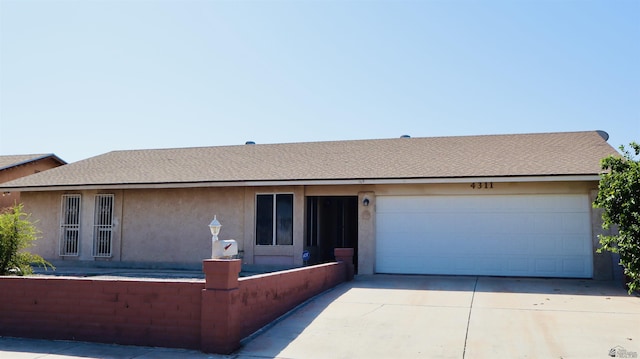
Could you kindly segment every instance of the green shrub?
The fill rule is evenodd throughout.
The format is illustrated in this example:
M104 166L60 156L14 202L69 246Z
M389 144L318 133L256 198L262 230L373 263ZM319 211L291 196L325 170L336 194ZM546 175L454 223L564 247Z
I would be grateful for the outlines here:
M0 275L15 274L20 275L33 274L32 264L54 269L53 265L38 255L27 252L25 249L32 246L34 241L38 239L38 232L35 226L30 221L30 215L23 212L23 205L19 204L14 206L7 211L0 214Z
M600 250L604 250L620 254L620 263L624 269L624 273L629 281L627 284L630 292L640 290L640 160L636 159L632 153L621 146L622 156L610 156L602 160L602 169L606 171L601 177L598 195L594 203L594 207L603 208L603 228L607 229L615 226L617 234L607 236L603 235L599 236L601 246ZM640 145L634 142L630 144L636 156L640 155Z

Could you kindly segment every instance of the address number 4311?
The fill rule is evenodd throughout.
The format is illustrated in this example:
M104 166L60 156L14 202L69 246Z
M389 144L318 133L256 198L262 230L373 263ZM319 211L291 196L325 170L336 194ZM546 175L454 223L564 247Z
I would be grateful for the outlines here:
M470 187L474 189L493 189L493 182L475 182L470 184Z

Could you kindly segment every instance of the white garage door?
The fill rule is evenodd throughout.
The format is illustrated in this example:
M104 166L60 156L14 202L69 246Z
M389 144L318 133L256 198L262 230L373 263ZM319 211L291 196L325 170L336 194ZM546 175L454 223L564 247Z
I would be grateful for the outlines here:
M377 198L376 211L376 273L485 275L553 277L579 277L588 278L592 276L592 251L590 225L590 203L586 195L529 195L523 196L506 195L502 196L381 196Z

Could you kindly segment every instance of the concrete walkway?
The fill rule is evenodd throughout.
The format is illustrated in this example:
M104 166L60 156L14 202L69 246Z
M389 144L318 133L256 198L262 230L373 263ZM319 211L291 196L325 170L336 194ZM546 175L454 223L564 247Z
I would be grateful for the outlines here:
M229 358L246 359L269 358L571 358L610 358L612 354L622 357L640 357L640 297L628 295L617 283L586 280L530 279L478 277L402 276L358 276L355 281L344 284L316 298L247 341L238 352L230 356L207 355L196 351L54 341L41 341L0 337L0 358Z

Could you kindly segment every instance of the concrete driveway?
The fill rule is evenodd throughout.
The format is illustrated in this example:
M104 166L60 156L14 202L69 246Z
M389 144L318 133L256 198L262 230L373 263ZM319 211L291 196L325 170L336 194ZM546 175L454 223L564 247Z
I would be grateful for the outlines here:
M0 358L20 359L67 358L207 358L261 359L268 358L515 358L583 358L640 357L640 297L630 295L617 283L585 280L530 279L479 277L399 276L358 276L355 281L343 284L313 299L246 341L239 351L229 356L210 355L201 352L175 349L124 346L90 343L7 338L0 338Z
M612 354L622 357L640 357L640 297L630 295L617 283L586 280L524 279L483 277L394 276L362 276L323 295L294 312L245 344L237 354L237 358L510 358L610 358Z

